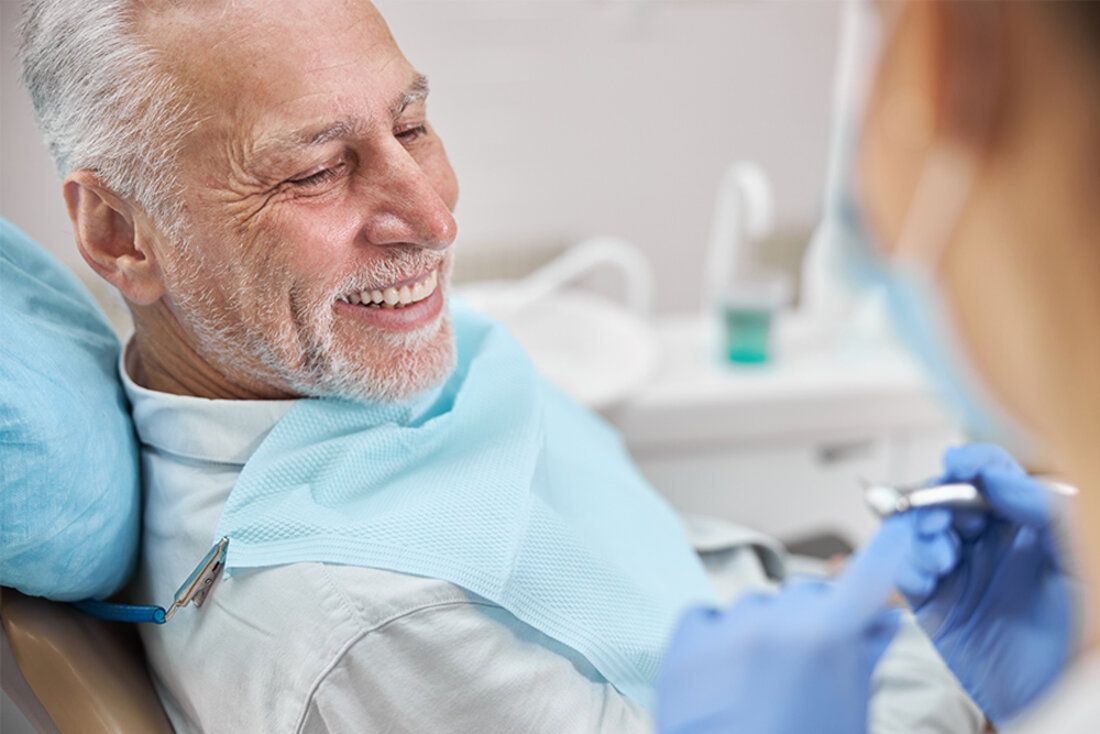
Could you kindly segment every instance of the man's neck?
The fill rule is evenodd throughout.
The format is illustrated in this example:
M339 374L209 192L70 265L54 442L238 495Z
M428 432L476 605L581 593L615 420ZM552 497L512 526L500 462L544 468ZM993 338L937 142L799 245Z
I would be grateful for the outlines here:
M130 346L126 353L125 368L135 383L147 389L172 394L214 399L247 400L291 399L299 397L256 382L232 379L212 365L197 352L174 316L162 301L148 307L131 306L135 330Z

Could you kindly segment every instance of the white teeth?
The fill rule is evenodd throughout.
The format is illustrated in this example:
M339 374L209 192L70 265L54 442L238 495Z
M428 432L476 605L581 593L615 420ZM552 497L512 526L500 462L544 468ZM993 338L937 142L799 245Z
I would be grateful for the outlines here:
M421 281L408 285L371 290L365 290L340 297L339 300L356 305L367 305L406 306L423 300L433 294L438 285L438 270L433 270Z

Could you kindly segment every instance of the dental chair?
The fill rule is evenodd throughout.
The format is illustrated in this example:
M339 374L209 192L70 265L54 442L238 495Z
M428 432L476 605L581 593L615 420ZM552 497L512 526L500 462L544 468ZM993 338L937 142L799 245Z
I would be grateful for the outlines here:
M68 598L108 593L122 586L136 554L140 508L138 446L117 371L120 341L94 297L70 270L7 220L0 217L0 284L4 316L0 339L0 375L4 388L0 399L0 588L0 682L6 694L37 731L88 734L160 733L173 731L153 689L134 626L94 620L65 604L23 595L10 587L25 588L43 596Z
M171 734L172 730L151 683L137 633L131 625L101 621L86 616L65 604L28 596L4 587L0 592L0 621L3 629L0 674L3 690L40 734Z

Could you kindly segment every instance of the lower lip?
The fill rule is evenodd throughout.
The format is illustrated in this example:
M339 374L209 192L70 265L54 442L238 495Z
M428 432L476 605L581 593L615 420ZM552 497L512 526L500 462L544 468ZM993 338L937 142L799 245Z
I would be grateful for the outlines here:
M412 331L424 326L436 319L442 310L444 303L441 286L437 286L431 295L420 301L401 307L362 306L340 301L335 302L336 313L346 313L367 323L376 328L391 331Z

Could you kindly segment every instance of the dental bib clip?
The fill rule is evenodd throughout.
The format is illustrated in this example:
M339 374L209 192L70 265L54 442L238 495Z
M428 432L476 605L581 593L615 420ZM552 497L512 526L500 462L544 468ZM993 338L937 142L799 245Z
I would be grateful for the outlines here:
M224 536L211 548L176 592L172 604L166 608L155 605L138 605L114 603L91 599L73 602L73 606L80 611L92 617L109 621L164 624L172 618L177 610L190 604L201 607L224 568L229 540Z

